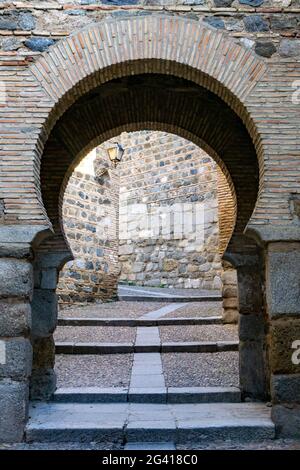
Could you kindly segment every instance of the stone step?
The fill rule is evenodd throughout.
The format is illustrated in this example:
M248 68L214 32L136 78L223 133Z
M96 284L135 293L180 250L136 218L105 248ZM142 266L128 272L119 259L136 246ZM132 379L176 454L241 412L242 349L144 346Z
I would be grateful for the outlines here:
M218 295L202 296L174 296L152 295L126 295L118 294L118 301L139 302L166 302L170 303L174 302L178 303L179 302L201 302L218 301L222 301L222 296Z
M124 450L140 450L142 451L147 450L145 451L162 450L166 451L169 450L176 450L176 447L174 442L129 442L124 445Z
M55 393L53 397L53 402L66 403L124 403L122 402L150 403L237 403L241 401L241 397L240 390L236 387L175 387L152 389L142 389L136 390L124 388L75 387L77 388L59 388Z
M102 326L113 327L111 326L122 327L165 326L176 326L199 325L203 325L222 324L222 316L208 316L206 317L182 317L168 318L148 319L136 318L138 319L122 318L109 318L70 317L58 318L58 326Z
M116 354L139 353L150 353L154 352L167 353L175 352L208 353L230 351L238 351L239 345L239 341L220 341L216 342L178 342L155 344L110 343L92 343L56 342L56 354Z
M248 441L252 440L271 439L275 438L275 428L270 416L270 408L261 403L221 403L199 404L154 404L122 403L85 404L73 403L50 403L36 402L30 407L29 414L30 418L26 427L25 436L27 442L90 442L94 440L99 440L113 442L162 442L185 443L193 441L235 439Z

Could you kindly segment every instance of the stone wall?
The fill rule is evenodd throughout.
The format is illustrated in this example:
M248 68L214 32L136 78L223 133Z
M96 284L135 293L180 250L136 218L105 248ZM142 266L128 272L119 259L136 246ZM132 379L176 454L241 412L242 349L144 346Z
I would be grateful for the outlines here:
M119 166L120 182L120 259L121 271L120 280L140 285L185 288L220 289L222 269L220 251L225 249L231 234L234 214L234 204L226 179L213 160L201 149L189 141L168 133L144 131L122 134L121 141L125 151L122 162ZM219 238L218 185L222 193L222 234ZM126 216L123 223L122 213Z
M196 20L202 21L214 28L227 31L239 42L248 48L254 50L257 55L268 58L277 54L282 57L294 57L299 55L299 21L300 5L299 0L113 0L52 0L51 2L32 0L33 1L0 2L0 29L2 38L0 42L1 51L12 55L21 54L25 56L38 54L45 51L59 39L87 25L98 22L104 18L117 18L135 15L168 14L185 17Z
M86 157L73 173L68 183L64 196L63 211L63 222L65 233L74 257L74 261L69 261L61 271L57 290L60 304L65 305L112 299L116 295L117 281L119 272L118 261L117 215L118 205L118 177L117 172L111 169L105 175L97 178L97 167L107 164L104 149L98 147Z
M61 271L57 290L61 305L106 300L115 297L118 279L126 283L156 286L213 289L220 289L222 285L221 278L223 272L221 256L231 235L234 219L234 200L230 192L227 180L214 161L202 150L192 143L175 135L161 132L142 131L122 134L112 141L119 141L125 150L122 161L117 168L99 177L103 168L110 166L105 149L109 142L104 144L86 157L70 178L64 197L63 210L64 229L74 257ZM204 224L204 238L199 237L191 223L200 223L198 228L200 235ZM157 224L157 217L162 217L164 221ZM205 218L200 217L203 209ZM152 226L145 227L150 221ZM160 234L154 234L159 228Z

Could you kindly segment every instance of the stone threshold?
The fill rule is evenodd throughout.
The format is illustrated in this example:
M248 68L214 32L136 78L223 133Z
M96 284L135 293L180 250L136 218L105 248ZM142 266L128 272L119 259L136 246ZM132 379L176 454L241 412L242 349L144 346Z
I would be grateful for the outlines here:
M79 317L66 317L58 319L58 326L105 326L109 327L114 326L126 326L130 327L149 326L176 326L199 325L204 325L223 324L222 316L209 316L207 317L182 317L168 318L148 319L136 318L138 319L120 318L99 318L85 317L87 318Z
M52 401L58 403L123 403L127 402L134 403L225 403L237 403L241 401L241 394L239 388L235 387L163 387L154 389L150 388L145 389L121 388L77 387L67 388L59 388L53 395Z
M117 354L140 353L150 353L154 352L159 353L172 353L176 352L197 353L207 353L231 351L239 351L239 341L219 341L217 342L177 342L145 344L121 343L91 343L57 342L55 346L56 354Z
M118 295L118 301L142 302L166 302L170 303L174 302L178 303L179 302L199 302L218 301L222 301L222 296L218 295L204 296L191 296L187 297L181 296L171 296L165 297L167 296L151 295L146 296L138 295L122 295Z
M229 439L243 441L267 439L275 439L275 427L270 416L270 410L264 403L241 403L177 404L101 403L90 404L72 403L51 403L35 402L30 408L29 413L30 417L25 432L25 438L27 442L88 442L95 440L114 442L163 442L186 443L192 441L224 440Z

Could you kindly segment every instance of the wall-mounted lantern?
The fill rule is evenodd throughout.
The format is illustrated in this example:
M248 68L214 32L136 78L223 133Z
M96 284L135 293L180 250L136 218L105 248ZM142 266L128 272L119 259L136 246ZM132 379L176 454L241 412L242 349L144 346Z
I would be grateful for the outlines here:
M116 168L117 166L121 161L124 153L124 149L118 142L111 144L110 146L106 148L109 158L112 163L113 167Z

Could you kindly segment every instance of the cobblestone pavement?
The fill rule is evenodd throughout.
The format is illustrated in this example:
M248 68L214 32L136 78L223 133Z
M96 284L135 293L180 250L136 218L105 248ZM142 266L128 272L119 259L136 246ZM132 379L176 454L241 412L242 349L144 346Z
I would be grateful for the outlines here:
M218 316L222 315L222 302L216 301L209 302L191 302L183 306L174 312L168 313L170 314L165 315L165 318L191 317L212 316Z
M108 343L113 343L148 342L148 344L163 342L209 342L238 340L237 325L204 325L186 326L163 326L159 328L110 327L92 326L88 327L80 326L59 326L55 333L55 341L66 341ZM226 353L166 353L161 355L166 386L180 387L207 386L238 386L239 382L238 361L238 352L228 352ZM73 387L94 386L109 387L128 386L130 379L133 356L126 354L111 354L102 356L92 355L57 355L56 368L59 387ZM99 317L110 318L123 317L136 318L153 316L154 318L212 316L222 314L222 307L221 302L196 302L180 305L174 303L169 304L157 302L129 302L119 301L71 309L67 309L60 312L60 317ZM150 334L151 330L156 331L155 342ZM138 338L135 336L138 330ZM169 308L173 309L168 313Z
M132 295L132 294L136 293L162 296L166 295L175 296L194 297L205 296L220 295L220 291L218 290L189 289L179 288L167 288L136 286L125 285L119 284L119 294L125 295L125 292Z
M219 386L239 386L239 356L238 352L224 352L220 353L174 353L162 354L162 358L164 374L167 386L172 387L196 387Z
M129 386L133 358L133 354L114 354L110 355L56 355L55 369L57 376L57 387L88 387L92 386L105 387L122 387Z
M167 302L138 302L116 301L117 302L102 303L84 306L83 307L67 308L59 311L59 317L63 318L68 317L80 317L87 318L85 317L117 318L138 318L147 313L161 308L167 304Z
M133 343L135 340L136 332L136 328L126 327L88 327L82 326L78 327L70 326L59 326L56 330L54 335L55 341L64 341L87 342L119 343Z
M177 326L161 326L159 329L162 342L189 342L198 341L202 342L219 341L231 341L238 340L238 334L236 325L191 325L189 326L180 326L180 328Z
M160 390L162 394L166 387L239 387L239 352L191 353L149 353L93 355L57 355L55 368L58 378L58 387L99 387L103 388L116 387L142 393L148 388ZM170 342L179 342L183 343L196 341L207 342L238 340L237 325L201 325L189 326L180 324L176 326L148 327L107 327L61 326L56 330L55 337L56 341L99 342L113 343L130 342L143 345ZM62 311L60 315L67 317L100 317L109 318L124 317L137 318L147 315L152 315L156 318L206 316L220 315L222 311L220 302L195 302L186 304L180 307L173 305L171 313L168 308L173 304L155 302L114 302L107 304L102 304ZM227 441L193 442L177 446L177 450L228 449L281 449L300 448L300 442L284 440L280 441L241 442ZM0 448L21 449L86 449L111 450L124 448L123 442L81 443L19 444L15 446L5 446Z

